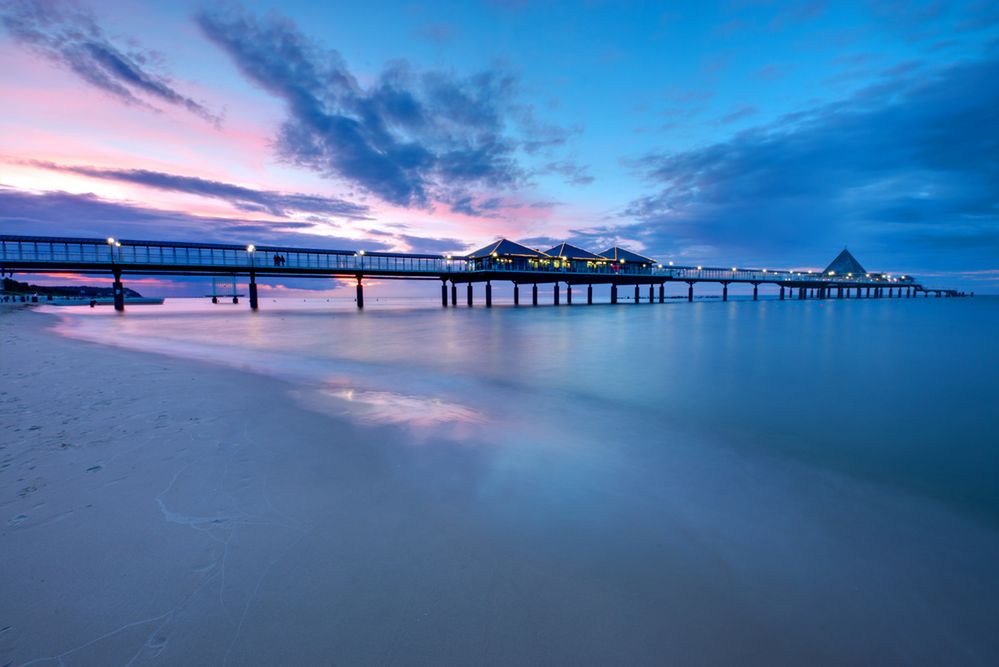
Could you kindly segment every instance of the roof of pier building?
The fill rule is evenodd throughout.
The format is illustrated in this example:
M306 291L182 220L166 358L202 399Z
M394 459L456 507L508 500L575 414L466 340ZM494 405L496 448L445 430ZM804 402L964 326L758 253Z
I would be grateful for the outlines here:
M849 275L847 274L860 275L868 273L845 247L842 252L829 264L823 272L826 275Z
M652 259L622 248L616 246L598 254L607 259L618 262L626 262L644 264L654 264L657 262Z
M547 254L507 239L500 239L467 255L467 259L477 259L491 257L517 257L540 258L550 258Z
M544 252L549 256L565 259L591 261L606 261L607 258L570 244L564 242Z

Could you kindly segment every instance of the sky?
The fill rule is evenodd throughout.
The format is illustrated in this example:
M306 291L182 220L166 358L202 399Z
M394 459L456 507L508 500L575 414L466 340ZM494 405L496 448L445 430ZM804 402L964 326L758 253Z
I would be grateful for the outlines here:
M469 1L463 2L82 2L0 0L0 233L293 245L325 248L461 253L504 236L543 249L565 240L595 251L619 244L663 261L721 266L821 269L845 246L869 269L914 274L928 284L999 293L999 3L877 0L859 2L735 0L717 3Z

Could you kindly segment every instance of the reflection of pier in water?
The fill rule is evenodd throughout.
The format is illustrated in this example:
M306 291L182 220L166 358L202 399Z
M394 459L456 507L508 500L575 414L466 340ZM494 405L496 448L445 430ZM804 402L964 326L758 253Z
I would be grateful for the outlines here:
M960 291L925 287L911 276L865 271L846 249L823 272L693 266L674 266L672 262L662 263L618 247L596 254L564 243L544 252L506 240L497 241L469 255L461 256L311 249L289 247L48 237L0 236L0 269L5 272L37 273L58 271L88 274L109 274L114 276L114 308L124 309L123 276L247 276L250 308L258 308L257 280L267 277L348 277L356 280L357 307L364 308L363 278L427 280L441 281L441 306L458 306L458 284L465 284L467 305L473 305L473 284L484 283L486 307L492 306L492 282L509 280L514 286L514 305L520 305L520 286L531 286L531 304L538 305L538 285L552 284L554 305L560 304L564 283L566 304L573 304L573 288L586 287L586 303L593 303L593 285L610 284L612 303L617 303L620 288L634 287L634 303L640 303L646 287L648 303L665 302L668 284L686 284L686 299L693 301L695 284L706 282L722 285L722 300L727 300L730 284L751 284L753 299L758 299L761 285L777 287L779 298L883 298L925 296L966 296Z

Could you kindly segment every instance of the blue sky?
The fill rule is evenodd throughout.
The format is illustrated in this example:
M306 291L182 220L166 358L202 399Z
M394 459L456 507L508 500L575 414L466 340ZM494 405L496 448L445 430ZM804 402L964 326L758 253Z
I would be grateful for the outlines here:
M4 232L189 239L449 252L477 247L501 235L545 246L565 238L599 251L616 242L663 259L722 265L820 267L845 244L870 268L912 273L978 291L999 291L999 7L993 2L770 2L755 0L715 3L549 2L361 3L248 2L244 4L3 2L0 6L0 84L7 109L0 121L0 225Z

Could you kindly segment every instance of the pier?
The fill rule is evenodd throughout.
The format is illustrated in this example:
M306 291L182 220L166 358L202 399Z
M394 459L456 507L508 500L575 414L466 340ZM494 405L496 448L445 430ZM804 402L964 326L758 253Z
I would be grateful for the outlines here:
M466 305L474 306L476 284L483 286L484 306L492 307L492 282L508 281L514 284L514 305L521 305L521 287L530 288L531 305L538 306L538 286L551 285L554 305L566 304L593 303L593 285L609 284L611 304L618 304L620 290L634 289L633 303L665 303L669 287L676 285L693 302L697 284L714 283L722 285L721 300L727 301L730 284L752 285L752 300L758 300L762 286L773 290L779 299L917 298L967 296L958 290L925 287L911 275L866 271L846 249L822 272L730 267L683 266L658 261L616 246L598 254L564 243L543 252L503 239L463 256L314 249L289 247L133 240L21 236L0 236L0 270L5 274L62 272L109 275L113 278L114 308L124 310L124 283L128 276L227 276L247 279L249 308L259 308L258 281L273 278L306 277L356 280L356 307L363 308L365 278L439 281L442 307L457 307L459 286L464 284Z

